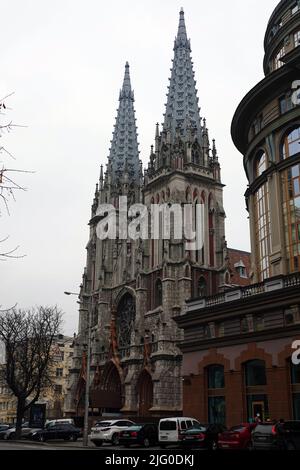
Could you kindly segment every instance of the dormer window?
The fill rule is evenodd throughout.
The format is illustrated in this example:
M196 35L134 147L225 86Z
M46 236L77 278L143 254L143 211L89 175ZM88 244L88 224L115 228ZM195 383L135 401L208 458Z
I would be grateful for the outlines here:
M296 14L299 10L299 7L300 9L298 2L291 10L292 15Z
M235 267L235 268L241 278L245 278L249 277L247 275L246 268L242 260L241 260L233 266Z

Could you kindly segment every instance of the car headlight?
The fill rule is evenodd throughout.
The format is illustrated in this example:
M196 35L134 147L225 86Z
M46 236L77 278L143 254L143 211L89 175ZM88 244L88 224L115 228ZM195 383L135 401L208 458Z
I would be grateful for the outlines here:
M37 435L37 432L34 432L31 434L32 436Z

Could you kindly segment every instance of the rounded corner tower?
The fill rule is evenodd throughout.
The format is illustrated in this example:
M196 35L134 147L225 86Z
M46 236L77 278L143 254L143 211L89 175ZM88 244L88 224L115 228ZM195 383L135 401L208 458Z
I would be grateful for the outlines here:
M277 6L272 14L267 27L264 43L265 54L264 61L265 78L260 82L246 95L237 108L232 123L231 131L234 144L244 157L244 166L249 184L245 195L250 216L252 267L254 274L254 282L260 282L267 278L299 272L300 262L300 88L300 2L295 0L282 0Z

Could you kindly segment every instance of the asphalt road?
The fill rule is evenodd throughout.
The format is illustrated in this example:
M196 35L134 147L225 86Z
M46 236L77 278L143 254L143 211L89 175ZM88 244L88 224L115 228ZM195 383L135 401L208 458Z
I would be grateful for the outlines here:
M51 441L44 443L42 443L24 440L20 441L8 441L0 440L0 451L3 450L87 450L83 447L81 438L76 442L70 442L66 443L65 441ZM97 447L90 443L89 444L88 450L95 451L107 450L116 451L124 451L129 450L121 446L113 446L109 444L104 444L100 447ZM138 448L139 450L143 450L143 448L134 446L130 448L133 449ZM153 450L160 449L159 447L152 447L149 449Z

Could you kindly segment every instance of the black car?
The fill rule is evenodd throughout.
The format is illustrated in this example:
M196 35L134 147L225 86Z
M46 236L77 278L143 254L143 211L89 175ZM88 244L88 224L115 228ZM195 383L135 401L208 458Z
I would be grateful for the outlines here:
M70 424L55 424L57 425L48 426L44 429L36 430L26 436L30 439L42 442L49 440L56 440L60 439L76 441L81 435L81 430L77 428Z
M285 421L287 422L267 423L262 423L258 424L252 434L252 442L254 450L300 450L300 421Z
M211 450L218 450L218 435L226 431L226 427L221 424L209 424L207 425L200 425L191 428L184 431L181 431L179 437L180 441L180 445L185 447L187 446L198 447Z
M158 444L158 425L150 423L145 424L137 424L132 426L125 430L120 432L119 437L119 443L124 446L129 447L136 444L141 445L145 447L154 446Z

